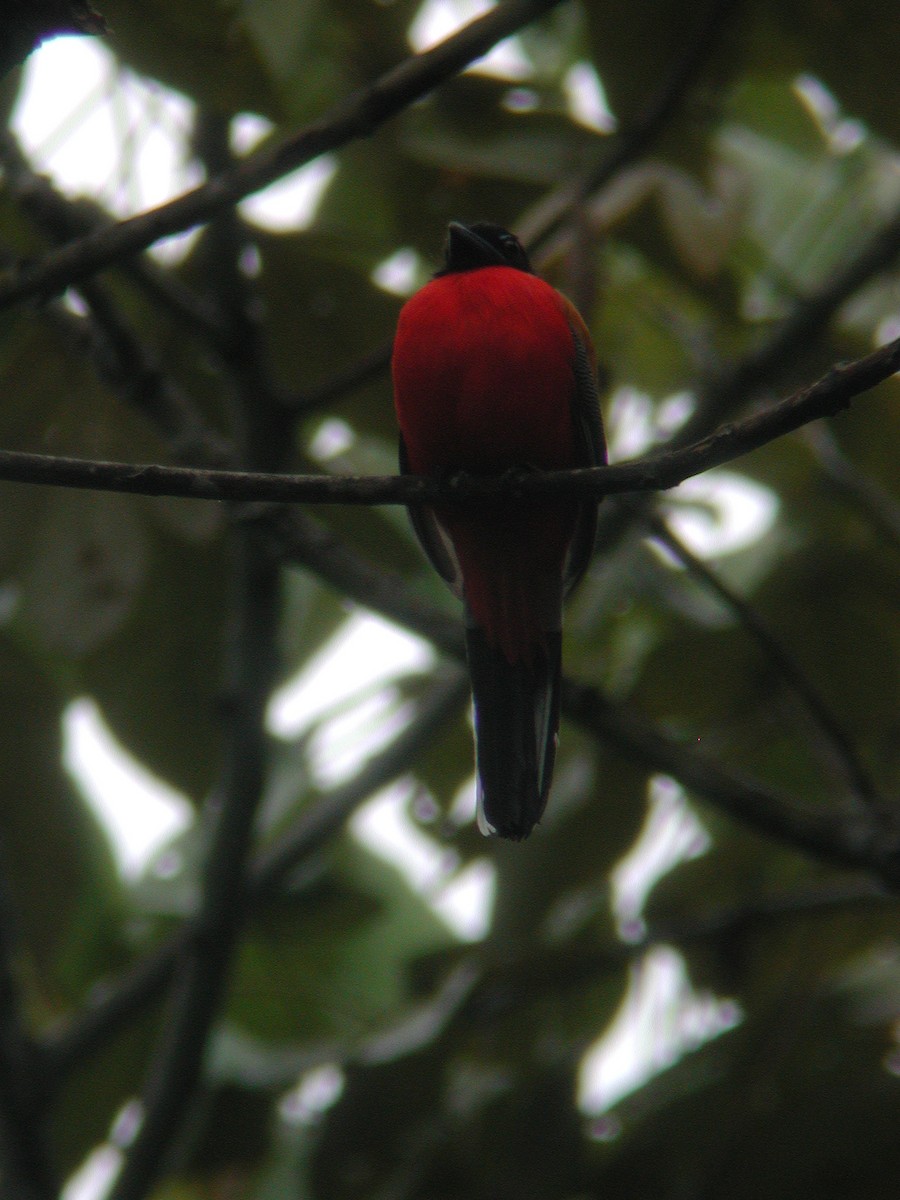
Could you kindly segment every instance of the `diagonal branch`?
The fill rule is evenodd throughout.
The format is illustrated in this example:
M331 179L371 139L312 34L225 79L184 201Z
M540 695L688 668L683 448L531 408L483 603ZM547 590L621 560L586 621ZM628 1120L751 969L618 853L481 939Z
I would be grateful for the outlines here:
M880 813L832 804L812 807L722 766L683 740L666 733L635 712L609 700L598 689L563 680L563 713L580 727L629 758L672 776L695 794L748 827L787 844L802 852L842 866L864 869L892 888L900 887L900 830L887 826ZM415 601L403 583L389 572L357 558L345 547L330 547L326 536L317 539L308 518L287 512L277 527L287 556L319 574L354 601L434 641L443 651L462 661L464 654L458 621Z
M794 847L802 853L840 866L866 870L894 891L900 888L900 830L885 828L884 823L867 812L798 803L792 796L774 791L755 780L732 771L697 749L694 745L667 734L636 713L611 703L596 689L565 682L563 692L563 712L577 724L630 757L677 779L683 786L749 828Z
M548 253L548 244L564 221L596 192L605 187L627 166L642 156L676 116L720 40L728 22L742 0L712 0L674 59L670 72L631 123L610 139L612 146L604 152L597 163L575 178L568 180L534 206L520 224L519 231L536 262Z
M361 505L462 502L509 495L520 501L563 495L597 496L668 489L697 474L733 460L815 420L840 412L850 401L900 370L900 337L862 359L836 366L811 386L736 423L723 426L706 437L687 446L660 452L635 461L583 470L541 473L524 470L499 477L459 476L449 479L415 477L354 477L209 470L86 460L0 450L0 480L139 494L176 496L217 501L280 503L355 504Z
M803 439L813 454L819 466L833 484L849 498L882 538L900 550L900 503L873 478L858 467L844 454L831 432L826 427L808 426L802 430Z
M652 536L668 548L694 576L730 610L753 638L780 678L796 699L818 734L820 743L827 762L842 774L858 800L874 807L878 806L877 791L850 738L836 717L793 656L777 639L759 614L749 603L727 586L710 567L675 536L665 521L644 504L633 508Z
M557 5L561 0L507 0L425 53L409 57L370 86L339 103L328 115L274 145L267 146L198 187L167 203L82 238L50 254L40 263L24 265L0 282L0 309L31 296L46 297L154 244L160 238L203 224L238 201L315 158L372 133L390 119L490 50L496 43Z

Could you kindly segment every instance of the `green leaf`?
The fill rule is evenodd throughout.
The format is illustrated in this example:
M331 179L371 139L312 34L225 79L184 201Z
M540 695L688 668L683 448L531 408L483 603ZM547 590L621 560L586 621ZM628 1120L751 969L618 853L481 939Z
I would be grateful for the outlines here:
M111 46L133 68L183 92L205 106L224 112L254 111L277 117L281 111L271 67L246 28L237 0L197 0L189 5L175 5L163 0L149 0L138 8L121 0L104 0L104 13L111 28Z
M242 1029L261 1038L313 1041L322 1039L355 1040L396 1018L410 998L405 972L414 956L454 943L451 933L401 878L396 870L347 838L338 846L330 872L302 889L291 899L270 907L256 919L241 951L230 1016Z
M2 869L7 880L14 919L24 938L23 954L36 991L30 1002L43 1017L83 994L92 967L106 969L112 964L108 952L97 954L97 936L116 911L121 897L109 847L95 820L62 769L61 719L65 700L30 657L5 636L0 641L0 676L3 680L2 718L0 722L0 840L2 844ZM69 955L68 965L60 976L58 968L62 955ZM85 940L78 951L75 946L76 935Z

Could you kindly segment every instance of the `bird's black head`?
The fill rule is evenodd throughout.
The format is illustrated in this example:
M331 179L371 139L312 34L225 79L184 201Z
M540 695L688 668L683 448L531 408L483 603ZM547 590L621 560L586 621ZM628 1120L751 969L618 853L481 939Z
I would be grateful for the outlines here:
M498 225L486 222L476 222L468 226L458 222L450 222L445 247L445 263L438 276L493 266L512 267L529 273L533 272L528 256L517 237Z

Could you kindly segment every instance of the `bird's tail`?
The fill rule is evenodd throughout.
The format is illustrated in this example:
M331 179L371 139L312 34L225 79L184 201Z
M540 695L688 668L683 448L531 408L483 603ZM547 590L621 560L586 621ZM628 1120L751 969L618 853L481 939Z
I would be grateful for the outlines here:
M475 711L478 822L482 832L518 840L527 837L544 812L551 782L559 727L561 640L559 631L546 632L535 646L530 660L511 663L503 651L489 642L483 630L470 624L465 632Z

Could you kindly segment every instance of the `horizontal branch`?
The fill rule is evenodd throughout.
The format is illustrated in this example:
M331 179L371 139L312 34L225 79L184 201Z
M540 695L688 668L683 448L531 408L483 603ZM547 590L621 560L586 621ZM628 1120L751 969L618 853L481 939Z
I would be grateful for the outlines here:
M815 384L737 423L725 425L693 444L625 463L582 470L540 473L525 470L498 477L455 476L449 479L385 476L288 475L85 460L0 450L0 480L137 494L247 503L382 504L448 503L510 495L520 500L557 495L597 496L668 489L695 475L735 459L817 419L835 414L848 406L851 400L900 370L900 338L864 358L834 367Z
M339 103L328 115L274 145L268 145L196 188L165 204L76 240L33 264L26 264L0 281L0 308L31 296L48 297L132 254L140 252L162 238L204 224L220 212L322 154L364 137L490 50L499 41L554 7L561 0L507 0L425 53L409 57L372 84Z

